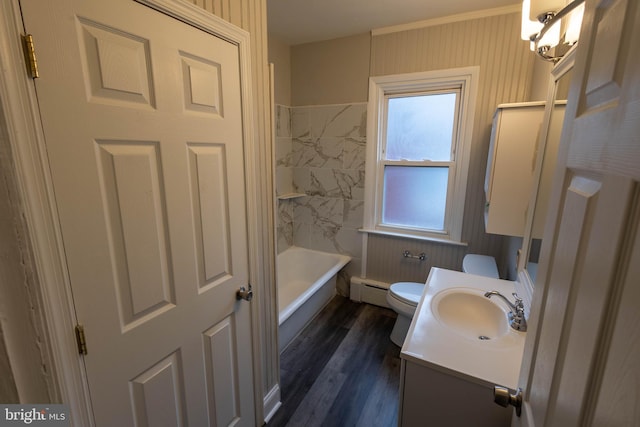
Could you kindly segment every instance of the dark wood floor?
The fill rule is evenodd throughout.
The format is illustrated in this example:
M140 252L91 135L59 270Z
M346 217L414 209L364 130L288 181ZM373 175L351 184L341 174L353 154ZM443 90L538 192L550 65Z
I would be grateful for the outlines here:
M281 392L282 406L267 425L271 427L308 427L312 426L335 427L351 426L382 427L397 425L398 405L398 393L400 369L399 348L390 341L389 336L397 315L391 310L367 304L354 303L347 298L336 296L290 345L281 355Z

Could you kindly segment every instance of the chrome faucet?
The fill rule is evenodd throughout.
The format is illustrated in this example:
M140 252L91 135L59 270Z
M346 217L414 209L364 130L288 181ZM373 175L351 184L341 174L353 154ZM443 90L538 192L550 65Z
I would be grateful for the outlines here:
M515 304L511 302L503 295L497 291L493 290L485 293L484 296L490 298L495 295L503 299L507 303L510 308L510 311L508 315L509 325L514 329L518 331L524 332L527 330L527 326L525 317L523 300L515 293L512 293L515 299Z

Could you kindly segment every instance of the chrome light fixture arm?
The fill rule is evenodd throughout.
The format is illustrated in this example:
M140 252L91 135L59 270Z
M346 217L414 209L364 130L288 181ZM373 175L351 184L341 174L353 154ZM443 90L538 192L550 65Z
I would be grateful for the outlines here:
M540 32L531 36L531 40L535 46L535 50L539 56L548 61L555 63L559 61L563 56L553 56L548 54L552 47L545 45L540 46L539 44L547 32L557 23L560 25L560 21L571 13L579 6L584 3L585 0L574 0L556 13L552 12L548 12L538 16L538 20L544 25Z

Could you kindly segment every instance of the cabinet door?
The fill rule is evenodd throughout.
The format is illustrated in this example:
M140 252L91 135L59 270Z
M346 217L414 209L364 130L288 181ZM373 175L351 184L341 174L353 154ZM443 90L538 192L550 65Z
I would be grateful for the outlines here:
M540 127L544 114L544 104L539 102L534 104L506 104L499 107L495 117L488 163L487 202L485 213L485 224L486 232L496 234L515 236L522 236L525 228L526 218L534 176L536 151L538 144Z
M400 418L399 427L447 426L507 427L511 424L512 412L492 403L491 395L493 390L491 385L464 379L458 376L438 371L402 358ZM458 399L451 398L458 395Z

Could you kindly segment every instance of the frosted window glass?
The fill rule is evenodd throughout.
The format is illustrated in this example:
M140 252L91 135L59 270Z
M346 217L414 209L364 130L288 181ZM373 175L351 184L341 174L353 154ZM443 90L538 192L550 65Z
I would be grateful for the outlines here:
M449 167L421 167L399 166L384 166L384 184L383 199L382 222L387 225L394 225L406 227L414 227L433 230L444 230L445 214Z
M423 160L444 161L451 161L451 152L457 93L443 93L439 94L388 98L387 139L385 158L389 160L408 160L419 161Z

